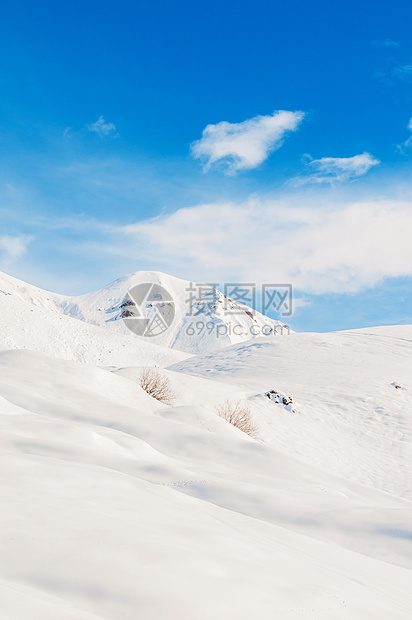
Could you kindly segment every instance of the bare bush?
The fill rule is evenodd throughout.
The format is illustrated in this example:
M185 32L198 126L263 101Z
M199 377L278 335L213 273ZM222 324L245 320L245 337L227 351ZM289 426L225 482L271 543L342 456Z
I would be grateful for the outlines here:
M252 437L256 437L258 430L257 426L254 424L251 413L250 408L248 404L239 400L229 400L229 399L220 404L215 406L218 415L246 434Z
M163 375L155 368L146 367L142 369L140 377L140 385L145 392L157 400L165 404L172 406L175 402L176 396L173 390L172 384L169 378Z

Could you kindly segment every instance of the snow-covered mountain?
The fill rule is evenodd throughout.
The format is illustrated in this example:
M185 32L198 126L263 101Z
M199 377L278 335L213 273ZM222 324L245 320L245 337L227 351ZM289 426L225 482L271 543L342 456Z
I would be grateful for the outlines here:
M104 326L123 334L129 334L136 319L148 327L146 333L154 343L192 353L211 351L222 347L279 331L285 327L282 322L273 320L243 304L228 298L222 293L209 285L193 283L159 272L137 272L122 278L95 292L70 299L60 303L60 307L68 315L96 325ZM162 320L164 315L167 322L162 332L162 322L158 323L156 319ZM152 283L152 288L144 289L144 283ZM165 313L171 309L172 316ZM161 308L166 308L163 316ZM142 289L141 296L138 289Z
M21 330L17 330L17 341L14 334L3 335L6 346L34 343L36 338L45 332L43 347L39 345L32 347L50 353L50 340L56 340L63 357L67 356L64 350L69 351L74 347L79 337L72 338L70 334L73 323L65 318L77 319L90 325L107 328L106 339L109 350L118 348L115 343L119 334L127 338L122 343L126 349L135 348L147 349L154 345L192 353L211 351L233 344L284 330L284 324L273 320L242 304L226 297L220 292L204 284L197 285L159 272L138 272L121 278L103 288L91 293L76 297L70 297L44 291L0 272L0 309L5 317L14 315L16 324L21 324ZM154 325L153 333L142 337L132 327L142 323L146 326ZM163 307L173 310L169 321L164 323ZM143 296L135 300L130 297L139 287L143 287ZM89 329L90 345L93 350L93 329ZM156 334L156 320L160 320L160 330ZM87 331L84 326L75 325L83 332ZM146 290L143 286L147 283L152 286ZM87 339L85 332L81 340Z
M177 330L155 344L156 337L138 337L124 326L121 313L141 306L124 305L128 290L145 283L145 275L133 274L91 295L73 299L47 292L0 274L0 474L1 511L0 620L229 620L272 619L409 620L412 607L412 382L412 326L383 327L326 334L269 335L211 348L208 337L197 339L198 355L178 351L175 340L185 324L184 282L159 273L154 283L172 292ZM138 384L143 366L163 366L161 373L170 380L176 399L172 407L151 398ZM228 399L246 404L258 429L254 439L217 416L218 407ZM194 311L207 309L207 321L222 326L228 318L221 314L220 296L213 292ZM166 302L153 287L144 293L145 304Z
M69 297L45 291L0 272L0 315L1 319L0 346L10 349L30 349L42 352L51 357L78 361L100 366L140 365L144 364L162 366L167 365L184 358L188 355L156 344L150 339L137 337L126 329L123 333L79 320L64 313L64 308L68 303Z

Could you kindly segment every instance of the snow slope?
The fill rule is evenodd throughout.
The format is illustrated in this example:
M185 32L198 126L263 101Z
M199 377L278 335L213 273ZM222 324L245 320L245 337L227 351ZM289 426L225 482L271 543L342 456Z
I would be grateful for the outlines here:
M62 308L68 298L58 294L47 292L0 272L0 347L12 349L31 349L43 352L52 357L75 360L95 365L109 366L132 365L152 365L163 366L188 357L184 353L157 345L147 338L139 338L127 330L123 334L93 325L64 314Z
M412 325L322 334L286 334L245 341L210 351L206 337L204 354L193 356L119 330L122 321L105 321L118 313L124 287L136 282L135 275L78 303L0 275L0 482L0 620L233 620L268 619L353 620L409 619L412 606L412 419L410 370L412 366ZM177 396L174 407L165 406L148 396L138 385L142 365L162 366ZM249 405L259 432L255 441L217 416L215 407L228 399L241 399ZM293 406L267 399L270 389L293 398ZM159 280L173 289L180 300L179 283L158 274ZM109 311L100 322L100 304L104 299ZM226 317L214 317L221 326Z
M6 351L0 354L2 521L0 540L3 562L0 572L1 620L124 620L169 618L183 620L274 618L306 618L351 619L409 618L411 604L411 555L406 552L412 502L343 479L300 460L286 452L250 439L220 419L206 406L177 406L173 411L151 399L131 379L106 370L66 361L49 360L44 354L24 351ZM386 529L379 529L370 517L379 513ZM192 396L203 380L193 379ZM215 382L207 380L211 394Z
M176 364L170 369L230 384L252 404L255 418L261 429L261 439L353 480L412 499L412 326L396 326L321 334L293 334L231 346L214 354L195 357ZM271 388L293 397L296 414L292 414L282 405L269 400L265 395ZM401 389L396 389L394 383L400 384Z

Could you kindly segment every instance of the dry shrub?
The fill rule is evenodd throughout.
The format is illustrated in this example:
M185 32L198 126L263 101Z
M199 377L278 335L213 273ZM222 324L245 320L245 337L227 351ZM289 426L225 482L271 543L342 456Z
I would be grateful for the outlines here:
M250 408L248 404L239 400L229 400L229 399L218 405L215 408L219 416L230 423L238 429L252 437L256 437L258 430L257 426L254 424L251 413Z
M163 375L155 368L146 367L142 369L140 377L140 385L144 391L152 397L161 402L170 406L174 404L176 396L173 390L172 384L169 378Z

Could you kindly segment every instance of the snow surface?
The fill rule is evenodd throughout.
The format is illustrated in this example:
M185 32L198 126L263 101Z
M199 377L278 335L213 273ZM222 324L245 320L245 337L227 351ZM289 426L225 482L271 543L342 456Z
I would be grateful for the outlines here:
M96 365L110 366L133 365L149 365L164 366L187 357L185 353L157 345L150 339L137 337L124 327L124 333L119 333L113 330L103 330L99 326L85 322L75 317L64 314L63 308L67 303L67 297L46 291L25 283L0 272L0 310L2 325L0 332L0 346L12 349L32 349L43 352L52 357L74 360Z
M61 314L66 299L4 276L0 280L1 337L0 364L0 477L1 508L0 620L238 620L295 619L360 620L409 619L412 607L412 410L411 406L412 326L402 326L323 334L294 334L250 340L194 356L100 325ZM160 371L170 379L177 397L174 407L163 405L146 394L137 383L143 365L169 366ZM214 407L228 398L247 402L260 433L256 441L218 417ZM271 389L293 398L293 410L264 396Z
M172 366L174 370L233 384L252 403L255 417L261 428L261 439L306 458L316 464L355 480L412 499L412 326L396 326L322 334L297 334L235 345L211 355L194 357ZM296 415L285 415L285 407L268 399L264 394L272 388L293 397ZM397 381L403 389L394 389Z

